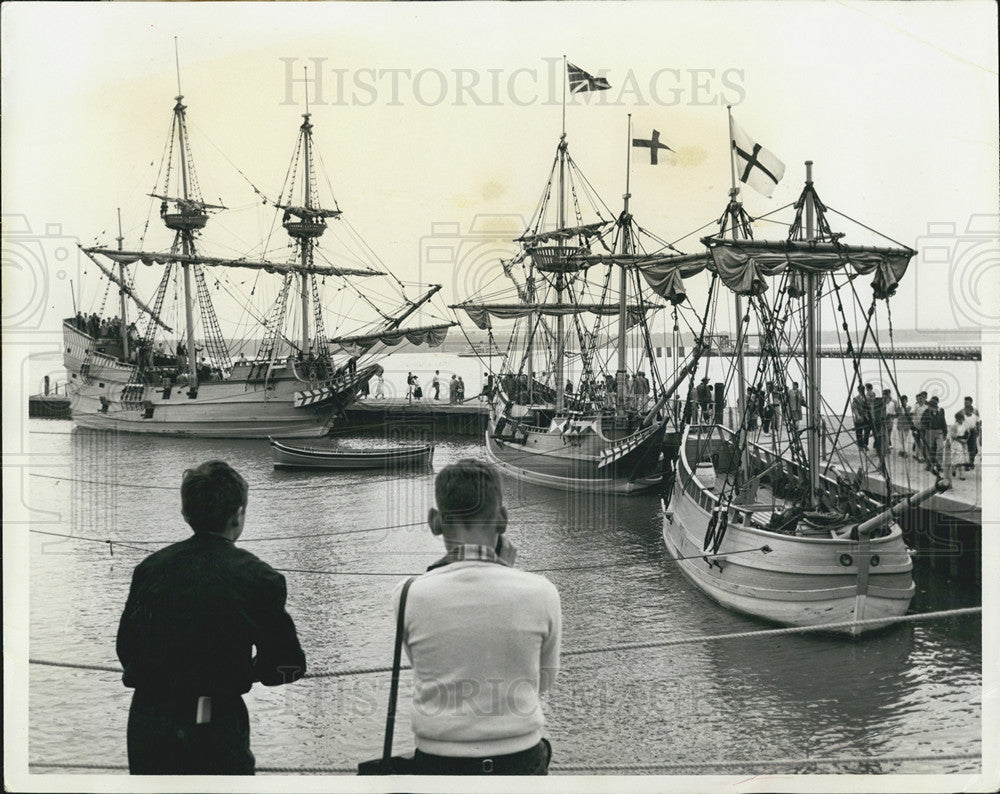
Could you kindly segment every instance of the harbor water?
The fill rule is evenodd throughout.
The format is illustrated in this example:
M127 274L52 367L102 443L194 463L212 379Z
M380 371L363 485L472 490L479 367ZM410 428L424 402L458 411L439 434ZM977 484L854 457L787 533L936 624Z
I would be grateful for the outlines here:
M188 535L180 515L178 486L183 468L210 458L225 458L242 471L252 485L243 544L286 574L289 603L313 672L391 664L391 590L404 574L421 571L442 552L422 522L432 499L433 472L419 471L388 479L380 473L322 474L275 472L266 442L155 439L75 431L68 422L32 420L27 429L42 462L27 475L31 503L44 507L31 529L77 536L32 535L30 555L30 651L33 658L97 665L115 665L115 632L134 565L150 550ZM975 772L977 761L880 761L880 757L974 753L981 750L981 641L978 616L894 627L859 641L812 635L685 644L665 648L566 655L557 688L547 697L548 731L554 747L553 773L563 766L689 762L696 765L689 773L767 772L756 765L712 769L711 762L818 757L856 758L850 765L804 764L796 772L913 773ZM522 568L545 571L562 593L565 651L608 648L619 644L741 632L767 627L714 605L687 582L667 556L660 533L660 504L655 496L608 500L566 495L507 482L505 499L512 512L509 536L519 548ZM389 676L383 673L334 678L313 678L277 690L256 687L248 697L258 766L351 768L358 760L379 754ZM130 694L115 673L30 666L29 757L35 772L46 772L45 763L126 764L125 730ZM949 581L917 560L915 612L979 604L979 591ZM460 457L483 454L481 445L471 440L438 442L434 469ZM405 672L397 752L413 746L405 709L409 676Z

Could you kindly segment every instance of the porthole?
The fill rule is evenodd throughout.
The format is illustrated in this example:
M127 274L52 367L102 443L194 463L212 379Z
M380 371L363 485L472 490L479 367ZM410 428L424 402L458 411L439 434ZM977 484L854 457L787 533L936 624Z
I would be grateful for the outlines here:
M841 565L847 567L851 566L853 563L853 557L849 554L845 553L841 554L839 560Z
M880 556L876 554L871 557L870 563L872 567L877 567L880 562Z

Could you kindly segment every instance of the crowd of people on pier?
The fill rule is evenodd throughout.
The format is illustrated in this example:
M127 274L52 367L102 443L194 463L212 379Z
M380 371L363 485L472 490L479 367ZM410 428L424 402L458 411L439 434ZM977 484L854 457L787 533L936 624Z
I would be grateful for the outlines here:
M965 479L965 472L972 470L981 447L982 432L980 415L972 396L965 396L962 407L952 413L945 410L938 395L928 396L927 390L916 393L914 404L910 405L908 395L900 395L898 402L888 388L878 394L869 382L860 386L850 402L856 443L860 450L867 451L872 447L883 462L893 448L894 425L898 443L898 455L905 458L910 456L935 473L947 473L951 478Z
M181 513L193 534L148 556L135 569L117 633L117 655L124 669L123 683L134 690L126 729L129 769L132 775L255 774L248 712L242 696L257 682L270 687L294 683L306 673L306 655L287 607L284 575L238 545L247 516L249 488L245 479L227 463L215 459L184 472L180 489ZM397 658L404 649L413 668L411 722L416 748L413 757L391 759L391 771L430 775L546 775L553 748L543 735L544 721L539 695L553 685L560 667L561 609L558 590L546 577L514 568L516 549L507 536L508 521L498 470L482 460L466 458L444 467L435 478L435 503L426 520L431 533L443 541L445 554L422 573L399 583L384 611L395 614Z

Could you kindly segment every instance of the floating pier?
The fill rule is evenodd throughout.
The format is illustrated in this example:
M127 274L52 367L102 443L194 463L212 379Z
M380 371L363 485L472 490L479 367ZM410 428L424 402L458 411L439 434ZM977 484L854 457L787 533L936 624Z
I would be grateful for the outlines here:
M430 399L410 400L403 398L373 399L356 400L343 411L347 421L339 420L332 427L331 434L336 436L347 435L357 432L374 433L384 429L388 438L418 442L432 441L439 436L464 436L481 438L486 429L489 409L487 404L476 397L461 403L452 403Z

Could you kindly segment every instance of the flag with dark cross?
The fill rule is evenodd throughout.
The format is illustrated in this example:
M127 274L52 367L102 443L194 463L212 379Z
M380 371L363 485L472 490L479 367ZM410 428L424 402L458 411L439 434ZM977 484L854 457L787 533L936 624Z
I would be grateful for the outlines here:
M654 165L658 164L658 150L662 149L669 151L673 151L670 147L660 142L659 138L660 132L654 129L650 139L645 139L633 138L632 143L634 147L650 148L650 164Z
M732 119L732 147L736 159L737 175L740 181L749 185L767 197L771 196L775 187L784 175L785 165L779 159L751 138Z

